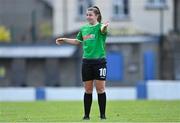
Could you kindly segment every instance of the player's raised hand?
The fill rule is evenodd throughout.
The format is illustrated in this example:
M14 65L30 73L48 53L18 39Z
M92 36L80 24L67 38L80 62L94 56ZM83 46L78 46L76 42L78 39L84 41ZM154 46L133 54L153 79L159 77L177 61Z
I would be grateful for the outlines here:
M64 38L57 38L56 40L56 44L59 45L60 45L64 43Z
M106 33L107 31L107 27L109 26L109 22L108 21L106 22L102 25L101 30L102 33Z
M104 23L104 26L107 27L109 26L109 21L108 21Z

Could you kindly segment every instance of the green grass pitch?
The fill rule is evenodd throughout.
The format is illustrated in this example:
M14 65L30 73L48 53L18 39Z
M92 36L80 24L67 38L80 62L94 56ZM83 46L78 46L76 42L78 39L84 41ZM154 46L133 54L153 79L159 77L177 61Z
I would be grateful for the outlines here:
M100 121L99 116L98 103L95 101L93 102L91 112L91 117L90 121L84 121L82 120L83 112L83 102L81 101L63 101L55 102L47 101L25 102L0 102L0 122L14 122L12 123L19 122L180 122L180 101L146 101L140 100L142 101L108 101L107 104L107 120Z

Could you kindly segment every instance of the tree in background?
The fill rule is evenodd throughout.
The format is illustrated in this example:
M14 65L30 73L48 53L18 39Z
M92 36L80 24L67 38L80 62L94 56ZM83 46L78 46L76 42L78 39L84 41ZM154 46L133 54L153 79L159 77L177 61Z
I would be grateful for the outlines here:
M41 39L48 39L48 38L52 37L53 31L52 26L53 25L49 23L51 22L46 21L44 23L43 21L40 25L39 30L39 35Z
M11 39L11 35L9 30L5 27L1 25L0 26L0 42L8 42L9 43Z

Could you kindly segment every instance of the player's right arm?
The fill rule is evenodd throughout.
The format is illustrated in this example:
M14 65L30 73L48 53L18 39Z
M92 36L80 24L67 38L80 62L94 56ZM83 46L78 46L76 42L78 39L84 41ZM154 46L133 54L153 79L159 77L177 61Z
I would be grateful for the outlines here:
M75 39L67 38L57 38L56 40L56 44L59 45L60 45L65 42L66 43L67 43L75 45L79 45L83 40L82 33L81 28Z
M77 39L65 38L57 38L56 40L56 44L59 45L63 44L64 42L67 43L75 45L81 44L80 43Z

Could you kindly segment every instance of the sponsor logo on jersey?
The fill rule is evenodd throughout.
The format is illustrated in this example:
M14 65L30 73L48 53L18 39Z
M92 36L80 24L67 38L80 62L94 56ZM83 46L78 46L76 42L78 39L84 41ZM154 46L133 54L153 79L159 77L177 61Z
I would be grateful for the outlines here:
M95 38L95 35L94 34L91 34L83 36L83 40L91 39Z

